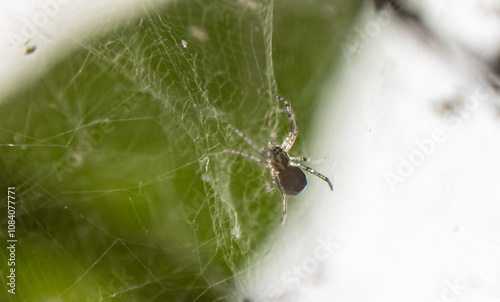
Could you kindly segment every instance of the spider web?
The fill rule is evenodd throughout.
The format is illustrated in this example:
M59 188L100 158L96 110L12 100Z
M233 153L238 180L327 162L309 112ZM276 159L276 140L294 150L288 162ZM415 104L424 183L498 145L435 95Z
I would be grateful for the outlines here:
M17 236L21 241L17 252L18 292L15 300L96 301L118 298L127 301L211 301L230 300L235 281L234 275L272 226L278 226L281 210L279 192L265 193L270 171L222 150L228 148L249 152L250 147L228 128L228 122L241 130L259 145L265 145L270 138L280 141L287 131L286 116L278 111L279 103L270 96L276 89L272 61L273 1L182 1L156 8L111 30L103 37L93 37L79 41L80 48L35 84L3 102L0 124L0 181L2 190L14 185L18 197L16 223ZM2 271L9 255L2 251ZM6 212L6 197L2 197L2 213ZM6 215L1 215L0 225L6 226ZM3 227L0 236L7 238Z

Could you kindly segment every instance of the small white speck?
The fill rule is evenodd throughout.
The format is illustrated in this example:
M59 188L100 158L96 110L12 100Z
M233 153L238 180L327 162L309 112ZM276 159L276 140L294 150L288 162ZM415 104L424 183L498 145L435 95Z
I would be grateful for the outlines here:
M239 225L235 225L231 231L231 234L237 238L239 239L241 235L240 230L240 229Z
M188 48L187 47L188 42L184 40L181 40L181 42L184 48Z
M82 165L84 159L82 155L80 153L76 152L75 152L70 156L71 164L74 168L75 167Z
M212 180L210 175L208 173L204 173L203 175L202 173L201 179L205 182L211 182L211 180Z
M206 42L208 39L208 35L204 29L200 27L196 26L190 26L189 28L189 32L190 36L191 36L202 42Z

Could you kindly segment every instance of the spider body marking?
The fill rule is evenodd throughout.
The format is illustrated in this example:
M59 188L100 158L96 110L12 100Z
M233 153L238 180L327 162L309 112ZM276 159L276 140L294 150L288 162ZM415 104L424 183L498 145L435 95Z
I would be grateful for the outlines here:
M281 221L284 225L286 217L287 195L297 195L307 186L307 180L303 170L318 177L327 183L333 192L333 186L328 178L311 168L300 163L308 160L304 157L291 157L287 154L295 142L298 132L293 111L289 102L281 96L273 95L273 97L284 103L285 108L280 110L287 114L290 127L289 133L280 145L273 141L269 142L267 147L260 148L250 140L247 136L230 124L229 127L254 149L261 157L257 157L240 151L226 149L224 152L235 154L252 160L271 169L271 185L267 188L269 192L277 185L281 193L283 206Z
M267 157L270 166L277 171L282 171L288 167L290 162L290 158L288 154L281 147L277 146L270 148L269 153Z

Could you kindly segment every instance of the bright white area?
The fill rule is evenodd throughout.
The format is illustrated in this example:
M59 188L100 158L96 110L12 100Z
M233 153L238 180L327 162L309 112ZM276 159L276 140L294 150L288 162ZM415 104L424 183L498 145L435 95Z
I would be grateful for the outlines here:
M419 8L425 19L440 20L449 28L459 27L458 20L473 18L479 23L470 24L465 38L457 31L447 40L435 40L429 34L398 20L394 15L367 13L354 32L353 41L359 42L355 54L346 56L344 67L324 92L325 104L318 121L314 158L324 158L310 165L334 179L335 193L329 192L322 181L309 175L309 186L303 196L292 201L286 226L273 235L241 280L242 295L251 301L422 302L500 301L500 117L495 103L500 99L488 83L484 67L466 48L480 51L482 30L490 24L498 24L500 18L481 18L477 10L461 11L470 15L454 16L432 7L430 2ZM458 47L456 41L467 41L467 45ZM488 29L488 33L499 31L497 27ZM438 27L439 36L445 30Z
M479 56L492 60L496 59L500 50L500 1L496 0L426 0L422 1L404 1L414 10L422 16L424 21L439 35L450 42L455 42L461 44L461 46Z
M59 0L36 1L31 0L23 1L0 1L0 100L5 99L6 95L40 78L58 62L81 44L85 44L85 39L102 34L107 30L113 29L117 23L126 19L131 19L152 8L156 5L165 2L164 0L149 0L145 1L133 0L108 0L104 1L96 0L79 1Z

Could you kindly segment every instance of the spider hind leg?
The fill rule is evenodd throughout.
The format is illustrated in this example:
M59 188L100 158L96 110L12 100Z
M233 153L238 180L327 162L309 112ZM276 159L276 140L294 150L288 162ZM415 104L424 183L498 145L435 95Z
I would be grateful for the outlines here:
M332 192L333 190L333 186L331 182L328 177L325 176L311 168L307 166L303 165L299 163L290 163L291 166L295 166L310 173L326 182L329 186L331 190Z
M286 211L287 203L287 197L285 191L282 186L280 182L279 178L277 178L276 181L278 187L280 191L282 199L282 209L281 224L284 225L286 220L286 215L287 209Z

